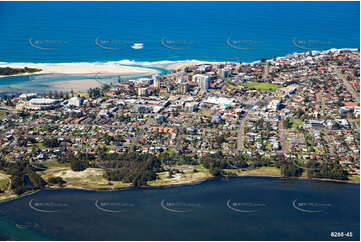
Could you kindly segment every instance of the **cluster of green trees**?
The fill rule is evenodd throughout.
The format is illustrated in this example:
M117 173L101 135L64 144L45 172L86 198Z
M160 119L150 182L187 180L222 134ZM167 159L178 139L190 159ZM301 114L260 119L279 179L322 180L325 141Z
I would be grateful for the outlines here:
M205 157L200 158L199 163L204 167L208 169L213 176L225 176L227 173L222 170L225 169L245 168L249 167L249 165L245 156L224 156L221 152L216 153L216 154Z
M106 169L106 178L110 181L121 181L127 183L131 183L137 187L146 185L147 181L155 180L157 177L157 172L161 172L161 161L156 155L148 154L142 154L135 152L128 152L130 153L116 154L108 154L106 158L101 162L99 162L99 166Z
M94 88L89 88L88 93L90 98L97 98L101 96L102 94L100 89L98 88L96 88L92 89Z
M258 155L252 156L243 155L229 156L223 155L221 151L215 154L205 157L200 158L199 162L206 168L214 170L215 168L226 169L247 169L245 168L253 169L265 166L275 166L279 167L279 162L276 160L272 160L269 158Z
M48 183L51 184L56 184L61 186L65 184L67 182L63 180L62 177L51 177L50 179L49 177Z
M287 178L288 177L300 177L302 174L303 173L303 169L300 168L291 163L286 163L281 166L281 174L282 176Z
M5 169L7 173L11 175L11 188L15 193L19 195L29 190L35 190L43 188L47 183L41 178L41 176L36 173L36 169L29 164L29 162L25 161L17 161L19 162L11 163L7 163L7 165Z
M44 146L50 148L54 148L59 146L59 143L58 139L54 138L45 138L43 142Z
M307 170L307 174L306 172L308 178L320 178L329 179L344 180L348 180L348 172L342 168L342 166L337 162L317 163L313 161L311 161L307 163L307 167L315 169L313 170Z
M292 122L290 118L285 118L287 119L283 120L283 126L288 129L290 129L292 126Z
M66 162L70 162L71 168L74 171L82 171L88 168L89 166L89 161L96 159L93 157L95 156L85 153L79 153L76 155L72 154L74 153L70 153L66 156L65 161Z
M205 157L200 158L199 161L205 168L209 169L211 174L217 176L223 176L228 174L222 170L225 169L253 169L263 167L271 167L269 166L280 168L282 177L300 177L306 169L303 169L293 164L292 160L288 159L281 155L276 157L270 158L264 157L259 155L251 156L240 155L234 156L225 156L220 152L216 153L216 154ZM318 163L311 161L306 164L306 168L315 168L312 170L307 170L307 176L310 178L323 178L341 180L348 180L348 175L347 171L343 169L341 165L337 162L327 163Z
M27 73L32 73L41 71L41 69L31 68L23 67L25 68L16 68L4 67L0 67L0 75L13 75Z

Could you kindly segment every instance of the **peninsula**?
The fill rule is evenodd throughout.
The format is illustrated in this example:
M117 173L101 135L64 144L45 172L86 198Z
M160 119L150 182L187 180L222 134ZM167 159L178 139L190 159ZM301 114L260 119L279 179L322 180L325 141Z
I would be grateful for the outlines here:
M359 71L360 51L352 49L333 49L326 51L313 51L249 63L193 63L179 66L174 72L163 75L153 73L147 77L91 88L85 93L50 91L46 93L26 93L2 96L0 103L0 186L2 199L9 199L44 188L119 189L130 187L167 186L194 183L220 176L271 176L276 177L313 179L359 183L360 177L360 125L359 90L360 86ZM104 70L99 67L96 71L114 72L114 68ZM68 67L75 72L81 70L74 67Z

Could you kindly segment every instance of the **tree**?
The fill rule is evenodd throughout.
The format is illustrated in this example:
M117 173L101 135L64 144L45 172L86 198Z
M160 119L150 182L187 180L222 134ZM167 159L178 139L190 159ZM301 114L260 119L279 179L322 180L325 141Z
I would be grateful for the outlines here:
M211 175L215 176L217 177L222 175L223 173L221 168L217 167L211 167L209 171L210 171Z
M44 145L49 148L54 148L59 146L59 143L57 139L55 138L45 138L43 142Z
M224 135L221 135L216 137L216 142L220 145L224 143L225 142L225 138Z
M50 185L51 184L57 184L61 186L67 182L63 180L62 177L51 177L51 179L50 177L48 181Z
M79 159L75 159L71 160L71 169L74 171L82 171L88 168L89 165L87 161L77 160Z

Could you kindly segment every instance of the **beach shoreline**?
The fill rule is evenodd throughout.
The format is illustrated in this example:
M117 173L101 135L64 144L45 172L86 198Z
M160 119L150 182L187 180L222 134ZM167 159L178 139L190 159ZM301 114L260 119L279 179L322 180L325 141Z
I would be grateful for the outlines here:
M160 72L150 68L134 66L117 64L105 63L102 64L98 63L73 63L68 63L1 63L0 67L21 68L32 68L41 69L41 71L33 73L24 73L10 76L24 75L43 74L75 74L79 75L96 74L123 75L134 74L140 74L138 75L147 74L156 74ZM10 77L4 75L0 77Z

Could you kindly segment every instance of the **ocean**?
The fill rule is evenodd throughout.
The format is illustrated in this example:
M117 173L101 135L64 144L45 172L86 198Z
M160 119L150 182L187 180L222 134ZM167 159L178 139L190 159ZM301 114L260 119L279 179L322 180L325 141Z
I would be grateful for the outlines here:
M107 62L112 61L122 64L137 64L150 66L175 61L193 60L251 62L265 58L269 59L275 56L283 56L296 52L304 52L310 50L323 50L333 48L359 48L360 40L360 2L192 2L37 2L0 2L0 62L45 63Z
M359 184L349 184L303 180L285 180L277 178L268 178L245 177L237 178L209 180L199 184L164 188L130 189L115 191L56 190L46 190L8 202L0 204L0 236L16 238L27 234L26 240L40 240L44 239L59 240L246 240L281 240L285 241L296 240L359 240L360 188ZM343 232L344 236L336 238L333 232ZM8 225L4 224L8 220L14 221ZM19 228L14 228L16 223Z
M327 50L333 48L359 48L360 39L359 2L185 2L25 2L0 2L0 66L16 63L23 63L22 67L34 63L63 63L75 65L79 63L91 63L113 65L131 65L159 69L162 73L166 73L170 64L187 61L226 62L253 62L264 58L268 59L287 55L297 52L306 52L312 50ZM45 92L54 88L48 83L78 79L89 79L88 75L79 76L63 75L35 75L0 78L0 95L25 92ZM122 80L144 77L140 75L120 76ZM118 76L111 76L107 80L103 79L104 83L114 83ZM59 91L70 91L66 88L55 87Z

